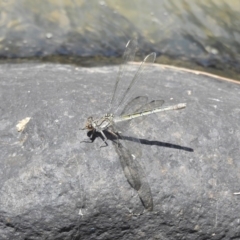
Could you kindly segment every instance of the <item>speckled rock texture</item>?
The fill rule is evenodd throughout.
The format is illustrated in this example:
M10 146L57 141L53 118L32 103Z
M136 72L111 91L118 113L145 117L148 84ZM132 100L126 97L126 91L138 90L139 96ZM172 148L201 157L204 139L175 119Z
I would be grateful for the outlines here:
M87 138L87 133L78 129L83 127L88 116L101 116L106 113L116 77L118 66L86 68L69 65L46 63L20 63L0 65L0 236L0 240L85 239L167 239L240 239L240 84L226 81L177 69L165 68L158 65L151 65L145 69L144 73L136 86L136 94L148 95L150 99L164 99L164 106L173 105L181 102L187 104L186 109L151 115L131 129L129 135L140 139L142 156L136 159L143 169L151 191L153 210L148 212L143 206L137 192L131 187L126 178L114 147L110 141L108 147L100 148L103 140L98 136L93 143L80 142Z

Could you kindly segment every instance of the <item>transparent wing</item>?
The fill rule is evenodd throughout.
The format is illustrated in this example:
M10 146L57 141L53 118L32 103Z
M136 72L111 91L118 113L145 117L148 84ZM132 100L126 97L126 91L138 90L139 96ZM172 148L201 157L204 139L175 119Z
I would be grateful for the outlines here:
M126 105L121 113L121 115L126 114L130 114L136 112L142 108L142 107L146 105L148 101L148 97L144 96L139 96L133 99Z
M134 60L138 45L136 40L134 39L127 42L123 57L123 63L120 65L116 80L114 87L113 93L110 104L111 104L111 111L109 112L113 112L115 107L117 107L119 100L124 91L124 88L121 88L123 87L118 85L125 85L125 83L120 84L122 79L126 79L126 73L130 71L128 71L129 66L127 63Z
M142 107L137 110L137 112L144 111L151 111L157 108L159 108L164 104L164 100L154 100L150 102L142 106Z
M146 65L145 63L152 63L155 61L156 57L156 53L152 53L145 57L145 58L138 68L136 72L133 76L134 77L129 78L131 74L130 68L133 67L130 65L126 63L129 61L133 61L134 59L137 48L137 42L138 41L134 40L133 41L129 41L126 47L126 49L123 56L124 60L124 63L120 67L114 88L113 95L111 101L111 112L113 113L117 113L118 109L120 112L122 108L134 94L135 90L134 86L138 80L141 73Z
M156 57L156 53L152 53L148 55L147 55L143 61L140 65L132 80L131 80L129 85L126 90L123 94L123 95L120 99L119 103L118 108L122 105L123 106L125 105L134 93L136 89L134 87L136 83L139 78L139 77L143 70L146 65L145 63L153 63L155 61Z
M120 138L119 141L113 143L119 158L124 174L132 188L134 188L138 193L138 195L145 209L149 210L150 212L153 208L153 201L150 187L146 177L144 171L139 162L140 159L142 154L141 149L140 142L138 139L131 137L121 136L120 134Z
M137 113L144 111L151 111L154 109L159 108L163 105L164 101L165 100L154 100L150 102L147 103L148 99L147 97L136 97L126 105L120 117L121 118L124 120L125 116ZM130 120L118 122L117 125L120 132L125 132L130 128L132 128L137 125L141 123L147 116L141 116L141 117Z

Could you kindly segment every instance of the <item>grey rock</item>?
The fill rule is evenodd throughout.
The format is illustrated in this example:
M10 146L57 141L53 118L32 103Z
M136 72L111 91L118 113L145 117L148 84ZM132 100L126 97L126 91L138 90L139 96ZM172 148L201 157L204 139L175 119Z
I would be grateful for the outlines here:
M105 148L99 148L103 141L97 137L93 143L81 143L87 136L86 132L80 130L89 115L99 116L106 113L118 67L84 68L59 64L24 63L1 65L0 110L0 239L158 239L240 239L240 219L239 215L240 203L240 167L239 154L240 132L239 128L240 116L240 85L208 76L200 75L175 69L162 68L158 65L149 66L136 88L136 93L140 95L149 94L152 99L165 99L165 106L183 102L187 102L187 109L151 115L142 123L134 127L132 134L141 139L142 159L137 159L143 168L151 189L153 200L153 211L145 211L136 191L131 188L125 177L116 152L112 144ZM24 125L19 133L16 127L18 122L28 117L32 119Z

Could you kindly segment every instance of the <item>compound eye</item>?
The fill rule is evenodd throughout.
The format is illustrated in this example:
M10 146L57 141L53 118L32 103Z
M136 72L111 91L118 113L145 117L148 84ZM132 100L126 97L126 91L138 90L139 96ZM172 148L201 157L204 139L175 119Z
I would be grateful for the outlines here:
M87 127L87 128L91 130L92 128L93 130L93 128L92 124L88 124Z

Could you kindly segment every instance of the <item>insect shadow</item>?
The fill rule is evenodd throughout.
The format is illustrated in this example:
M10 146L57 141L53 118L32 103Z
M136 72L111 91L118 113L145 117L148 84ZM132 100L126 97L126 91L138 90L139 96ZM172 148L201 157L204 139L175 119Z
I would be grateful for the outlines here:
M104 130L104 134L105 134L108 140L113 141L116 143L117 140L118 142L118 139L136 142L137 143L141 142L139 143L146 145L163 147L176 149L190 152L194 152L194 150L195 149L184 146L174 144L166 142L163 142L155 140L150 140L139 138L132 137L121 135L116 136L106 130ZM93 136L89 139L93 142L95 141L95 139L100 137L103 141L104 140L102 134L98 132L95 132L92 136L92 131L89 131L87 134L88 137Z

